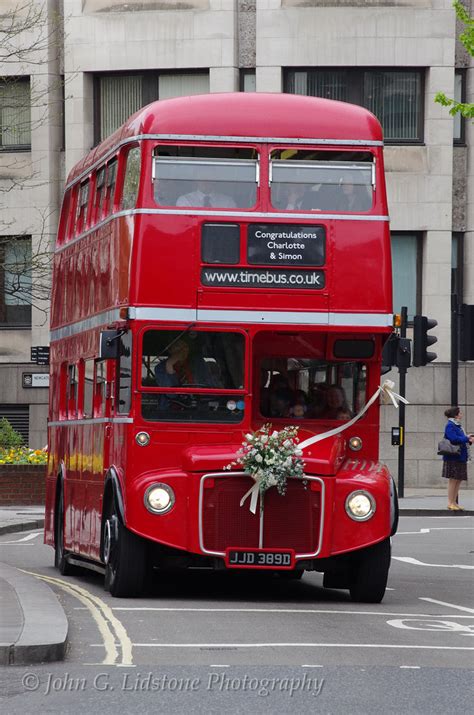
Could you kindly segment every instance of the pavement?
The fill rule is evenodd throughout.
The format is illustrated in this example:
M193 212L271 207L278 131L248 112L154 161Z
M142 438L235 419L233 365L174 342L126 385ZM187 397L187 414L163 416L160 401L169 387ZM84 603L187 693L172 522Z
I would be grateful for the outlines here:
M17 569L0 562L0 665L19 664L27 664L49 661L62 660L66 654L68 625L64 611L53 591L42 581ZM474 514L474 490L460 488L459 503L465 511L447 512L447 496L446 489L427 489L405 488L403 498L399 498L400 516L449 516L453 518ZM38 529L44 527L44 508L40 506L9 506L0 508L0 535Z

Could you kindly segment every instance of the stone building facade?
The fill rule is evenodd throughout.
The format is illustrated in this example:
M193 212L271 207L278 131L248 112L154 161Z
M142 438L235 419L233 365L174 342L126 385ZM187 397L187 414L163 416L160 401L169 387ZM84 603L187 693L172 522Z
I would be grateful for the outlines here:
M40 11L44 44L35 51L3 64L0 75L27 82L31 101L30 140L16 145L8 135L0 146L0 199L3 204L0 235L31 236L32 248L54 236L64 178L76 161L135 109L151 100L190 93L239 91L315 93L362 103L382 115L386 138L385 159L394 250L395 310L405 301L411 314L420 313L437 319L437 362L409 371L407 383L406 485L440 485L440 465L434 450L444 423L443 411L451 401L451 294L454 289L461 301L474 304L474 198L473 125L455 120L433 99L438 90L472 100L474 83L473 60L456 39L459 30L450 0L135 0L30 0ZM48 369L30 364L30 346L48 344L48 325L42 312L33 308L29 321L13 323L0 313L0 416L20 410L28 423L30 445L42 446L46 439L47 389L26 387L23 375ZM474 432L474 366L464 362L459 368L459 402L466 411L466 425ZM390 446L390 427L398 423L395 411L384 408L382 424L382 456L397 474L397 450ZM17 2L4 0L1 7L14 12ZM31 31L18 35L19 42L31 41ZM472 0L464 0L472 16Z

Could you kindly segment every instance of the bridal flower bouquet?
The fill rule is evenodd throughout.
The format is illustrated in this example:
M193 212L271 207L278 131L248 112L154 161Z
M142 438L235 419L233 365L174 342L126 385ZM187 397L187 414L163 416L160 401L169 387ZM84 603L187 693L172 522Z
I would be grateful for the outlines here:
M288 477L295 477L304 478L304 460L300 457L302 453L298 446L298 427L292 426L285 427L280 431L272 430L272 424L265 424L260 430L247 434L235 461L225 467L225 469L230 469L234 466L241 466L246 473L253 477L256 483L252 491L258 488L261 496L272 486L276 486L280 495L285 495Z

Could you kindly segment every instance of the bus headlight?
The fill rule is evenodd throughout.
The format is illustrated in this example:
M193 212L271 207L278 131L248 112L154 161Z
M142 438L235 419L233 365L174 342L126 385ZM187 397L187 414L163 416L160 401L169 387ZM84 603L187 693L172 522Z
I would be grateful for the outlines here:
M374 498L366 491L358 490L360 491L355 491L349 494L345 502L345 510L349 517L357 521L365 521L371 518L375 512L376 507Z
M351 450L355 451L359 451L362 447L362 442L361 438L357 436L354 436L349 439L349 446Z
M150 486L146 491L144 497L144 503L147 510L155 514L163 514L169 511L173 507L175 500L174 492L171 487L163 483L158 483Z
M141 446L147 446L150 442L150 436L146 431L142 431L137 433L135 438L138 445Z

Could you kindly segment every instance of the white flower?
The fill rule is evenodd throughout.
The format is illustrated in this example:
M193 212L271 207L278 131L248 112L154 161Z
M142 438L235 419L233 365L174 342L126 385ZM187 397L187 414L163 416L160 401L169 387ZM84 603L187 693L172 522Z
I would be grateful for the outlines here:
M261 454L256 454L255 459L256 462L261 463L263 460L263 456L262 458Z

